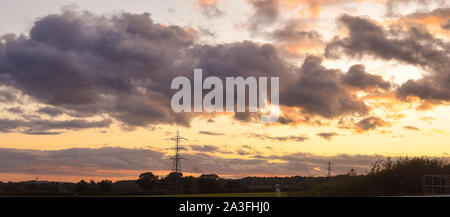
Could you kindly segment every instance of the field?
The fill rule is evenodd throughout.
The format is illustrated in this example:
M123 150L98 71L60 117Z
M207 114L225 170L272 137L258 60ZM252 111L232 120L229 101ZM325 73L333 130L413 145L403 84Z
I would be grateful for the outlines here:
M252 192L248 193L224 193L204 194L188 194L170 195L159 195L145 196L148 197L275 197L275 192ZM286 197L288 193L284 192L280 192L282 197Z

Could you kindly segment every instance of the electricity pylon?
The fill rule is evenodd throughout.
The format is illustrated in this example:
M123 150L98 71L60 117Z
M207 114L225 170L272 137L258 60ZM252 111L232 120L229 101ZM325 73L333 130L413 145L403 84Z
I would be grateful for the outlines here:
M172 167L172 171L175 172L176 176L175 185L175 191L178 192L178 185L180 181L181 167L181 160L185 158L181 157L180 150L184 149L181 145L181 141L183 140L187 140L186 138L182 137L179 135L179 131L177 130L176 136L172 138L169 138L174 141L175 141L174 154L174 155L171 159L173 160Z

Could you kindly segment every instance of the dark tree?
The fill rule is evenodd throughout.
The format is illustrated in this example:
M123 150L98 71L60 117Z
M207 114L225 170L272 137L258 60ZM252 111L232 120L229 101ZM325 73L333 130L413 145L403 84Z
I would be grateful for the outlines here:
M219 176L215 174L203 174L197 179L198 189L201 193L205 193L216 192L219 188Z
M89 183L85 182L87 181L81 180L80 182L76 183L75 190L77 192L86 192L90 191L90 188Z
M147 172L140 175L139 174L139 179L137 180L137 184L142 188L146 190L154 190L156 187L158 183L158 176L155 175L151 172Z
M102 181L98 183L99 187L99 190L103 192L111 192L113 190L112 187L112 181L108 180L102 180Z
M188 177L183 177L181 183L182 189L184 194L185 193L195 193L196 183L196 178L192 176L186 176Z
M162 182L164 186L166 186L169 191L182 191L182 182L183 174L181 173L172 172L169 174L162 180L160 181Z
M243 187L239 181L237 180L228 180L227 182L226 180L225 186L225 190L231 192L238 192L242 190L243 188Z

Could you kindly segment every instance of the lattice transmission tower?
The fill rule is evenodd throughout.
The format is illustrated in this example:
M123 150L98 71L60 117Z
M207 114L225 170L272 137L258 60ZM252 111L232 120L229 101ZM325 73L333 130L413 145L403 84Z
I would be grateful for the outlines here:
M176 136L172 138L169 138L175 142L174 151L174 156L170 158L173 160L172 163L172 171L176 174L175 183L175 191L178 192L178 186L180 181L181 169L181 160L184 159L179 152L184 149L181 144L182 139L183 140L187 140L186 138L182 137L179 135L179 131L177 130Z

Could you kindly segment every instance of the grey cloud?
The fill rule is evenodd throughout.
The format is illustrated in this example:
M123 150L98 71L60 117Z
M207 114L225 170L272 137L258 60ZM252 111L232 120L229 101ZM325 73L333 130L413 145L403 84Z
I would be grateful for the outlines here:
M245 78L249 76L262 77L267 77L276 76L280 77L280 85L287 84L293 72L291 69L295 67L289 65L284 59L273 45L269 44L264 44L260 45L250 41L246 41L227 44L223 44L215 46L200 46L196 48L194 52L197 57L198 61L197 65L203 69L203 76L216 76L220 78L241 76ZM233 116L235 119L244 122L259 121L259 116L257 113L243 112L236 112Z
M0 45L0 75L7 80L3 81L48 107L38 112L53 115L60 114L59 109L73 117L84 118L106 114L129 129L139 126L145 127L149 125L162 123L189 126L196 113L175 113L171 110L170 98L174 91L170 89L171 80L178 75L192 78L193 67L203 68L203 76L215 76L222 78L229 76L280 76L281 105L296 106L304 108L307 112L329 118L353 113L364 114L368 110L363 103L353 98L339 79L342 73L336 70L327 69L320 65L321 60L317 57L308 57L300 69L287 63L272 44L260 44L249 41L215 45L204 45L196 43L196 34L178 26L167 26L154 23L149 14L134 14L124 13L111 16L98 16L87 12L65 11L60 14L46 16L37 20L31 29L29 37L11 35L3 36ZM235 118L239 120L250 121L253 117L247 113L236 113ZM47 108L55 108L52 112Z
M9 82L26 94L44 103L78 112L87 116L102 113L108 113L126 124L139 126L157 122L188 124L188 118L168 112L170 108L169 94L170 82L175 73L182 73L181 69L186 70L194 67L184 65L180 59L190 62L184 54L184 50L193 44L195 35L178 26L165 26L153 23L149 14L134 14L124 13L108 18L84 12L66 11L58 15L49 15L38 20L31 29L29 38L25 36L3 36L4 41L1 45L3 58L0 62L0 74L8 75Z
M221 136L226 134L216 132L206 131L199 131L199 134L209 135L214 136Z
M180 57L181 49L191 44L193 40L192 36L179 27L175 26L166 27L153 23L148 14L137 15L123 14L108 20L88 14L80 17L72 12L67 12L61 15L51 15L38 21L31 31L31 39L17 39L13 41L7 41L7 45L37 44L40 46L14 47L8 49L7 56L11 59L9 69L24 67L19 61L29 62L30 68L11 72L13 79L19 84L23 83L22 88L26 93L53 105L61 106L82 113L89 113L93 114L104 112L111 114L116 118L127 124L132 125L144 126L150 123L167 122L188 125L188 118L169 112L168 88L170 83L168 73L173 58ZM35 85L37 79L47 82L44 89ZM145 96L138 93L137 88L144 88L147 92ZM76 54L80 55L61 60L66 55L70 56ZM27 52L35 52L34 56L26 56ZM30 75L25 72L34 71ZM48 59L41 59L44 55ZM40 74L41 79L35 74Z
M427 8L429 2L433 1L442 5L446 1L444 0L388 0L385 4L386 11L385 12L385 16L391 17L398 16L399 16L399 12L401 12L403 7L405 7L411 4L416 4L422 8L419 9Z
M386 81L383 80L381 76L376 75L372 75L366 72L365 69L364 65L355 65L351 66L347 73L342 76L343 83L348 86L358 88L364 90L375 88L387 89L391 86L390 82Z
M195 151L206 152L208 152L213 153L218 151L220 149L216 146L210 145L190 145L190 148Z
M324 132L316 134L318 136L324 138L322 139L330 140L335 136L336 136L340 135L335 132Z
M270 32L266 32L265 36L267 39L272 41L275 46L282 52L285 57L290 57L294 60L300 57L303 59L305 54L310 53L315 53L322 49L323 41L322 35L316 31L306 29L307 24L310 24L311 20L295 19L290 19L283 22L281 25ZM304 46L305 48L304 50L300 50L295 47Z
M236 154L237 153L239 155L243 156L253 154L251 152L243 150L237 150Z
M227 150L226 150L220 147L221 146L207 145L189 145L190 149L197 152L213 154L216 153L227 154L231 154L234 152Z
M448 19L446 23L446 24L443 25L442 28L448 30L450 30L450 19Z
M262 27L273 24L277 21L280 15L279 6L279 1L277 0L248 0L248 1L253 8L254 12L249 19L249 28L252 33L256 33L259 32Z
M17 100L17 98L15 94L10 91L6 89L0 89L0 103L3 102L13 102ZM1 84L1 80L0 82Z
M233 116L234 119L245 123L250 122L252 122L257 120L261 117L256 113L246 112L235 112Z
M265 140L266 139L283 142L286 141L303 142L309 139L308 137L302 135L296 136L292 135L290 136L270 136L263 134L251 133L246 134L251 138L256 138Z
M440 80L434 77L425 77L418 80L409 80L397 89L397 95L403 99L407 98L409 96L416 96L426 100L430 99L445 100L447 101L450 100L450 89L448 85L450 82L445 80Z
M411 130L415 131L420 130L419 128L412 126L403 126L404 129Z
M101 128L108 127L113 122L109 119L98 121L87 121L80 119L67 120L63 121L50 120L32 119L34 120L6 119L0 119L0 132L22 132L26 134L31 134L36 135L41 134L45 134L49 135L54 134L60 134L55 132L47 132L50 130L77 130L91 128Z
M64 114L64 110L60 108L54 107L42 107L37 110L38 113L40 113L48 115L52 117L54 117Z
M23 110L19 107L12 107L8 108L5 110L11 113L18 114L22 114L23 112Z
M450 84L448 78L450 75L450 45L443 41L434 37L423 29L419 29L415 27L411 27L406 31L395 29L386 30L379 26L369 19L345 15L339 18L339 21L347 27L349 31L349 36L344 38L336 38L327 45L326 50L326 56L331 57L336 57L342 53L352 57L360 57L364 55L371 55L384 60L396 60L414 65L420 67L428 72L423 78L416 80L409 80L396 90L397 96L403 100L410 96L416 96L426 100L450 100Z
M196 3L197 6L201 8L200 9L201 13L209 18L215 18L223 16L225 13L225 12L219 9L218 0L208 1L197 0Z
M293 19L286 21L286 23L280 28L278 28L271 32L268 35L270 39L281 42L295 42L316 41L321 41L322 37L318 32L314 31L306 31L301 29L306 21L294 19Z
M368 109L364 103L353 97L351 93L347 90L341 80L342 72L338 70L328 69L321 65L322 59L315 56L308 56L299 70L297 74L291 77L290 82L285 89L280 92L280 103L289 106L299 106L305 109L308 113L320 115L327 118L332 118L346 114L366 114Z
M124 175L119 172L117 174L111 173L105 173L98 170L146 170L150 168L153 170L164 170L169 168L170 162L163 159L163 154L159 152L148 149L103 148L96 149L82 148L75 148L50 151L19 149L4 149L0 149L1 163L0 172L19 173L32 173L35 171L40 174L66 175L85 176L101 176Z
M299 152L280 156L271 156L274 158L286 161L287 163L286 167L292 169L303 167L302 171L303 170L309 171L309 173L313 173L312 169L317 168L322 169L317 173L324 175L326 174L327 166L328 161L332 163L333 174L342 174L353 168L360 174L365 172L369 170L370 165L377 160L385 158L383 156L377 155L352 155L342 154L331 156L320 156L312 154Z
M371 130L373 130L379 127L389 126L390 124L387 122L378 117L370 116L372 117L369 117L365 118L357 123L356 124L356 130L360 132Z
M216 38L216 33L212 31L206 27L199 27L198 29L201 35L204 36L214 38Z
M194 114L172 112L170 108L170 95L175 92L169 88L172 78L182 75L191 78L193 67L203 67L205 76L260 76L281 75L289 72L290 68L277 53L276 48L268 44L261 45L249 41L211 46L195 44L195 34L177 26L164 26L153 22L149 14L136 14L122 13L111 17L97 16L87 12L65 11L61 14L49 15L36 21L30 32L30 37L9 35L3 37L5 43L0 43L3 57L0 62L0 75L5 75L14 87L49 107L55 107L65 110L75 117L88 117L106 113L128 127L143 126L160 123L177 124L189 126L191 118Z
M431 16L442 18L446 18L450 17L450 8L438 8L430 12L417 12L404 16L407 18L425 18Z
M57 132L51 131L53 132L47 131L24 131L21 133L29 135L58 135L62 133L63 132Z
M0 173L14 173L31 174L35 171L40 174L83 176L89 177L94 176L106 177L111 176L128 176L133 175L138 176L139 171L164 171L170 169L170 161L164 153L150 149L107 147L95 149L85 148L76 148L44 151L38 150L0 148ZM260 156L256 159L226 158L215 156L204 153L191 154L187 153L182 155L188 159L196 159L195 161L189 160L183 162L183 172L195 172L200 170L204 173L215 173L221 175L232 175L238 177L266 174L277 175L326 175L327 162L333 162L333 174L343 174L353 167L360 173L369 169L371 163L383 157L376 155L346 155L322 156L299 152L285 155L278 155ZM323 168L317 172L315 168ZM130 170L126 174L122 170ZM272 162L276 160L284 162Z
M358 17L353 17L348 15L344 15L339 18L339 22L345 25L349 31L349 36L344 38L336 38L327 44L325 56L330 57L336 57L342 53L354 57L358 57L367 54L375 56L385 60L396 59L408 63L420 66L430 64L435 64L441 66L446 66L444 61L448 58L446 53L439 51L436 47L446 47L440 40L433 38L433 36L412 26L406 33L399 30L386 31L369 19ZM397 36L406 36L406 38L399 39L395 38L389 38L390 34ZM436 46L426 46L425 43L429 44L433 44Z
M279 54L275 47L270 44L264 44L260 45L250 41L245 41L228 44L223 44L215 46L200 46L195 49L195 54L198 58L198 64L203 70L203 76L217 76L220 78L235 76L240 76L244 77L251 76L283 76L290 73L290 67Z

